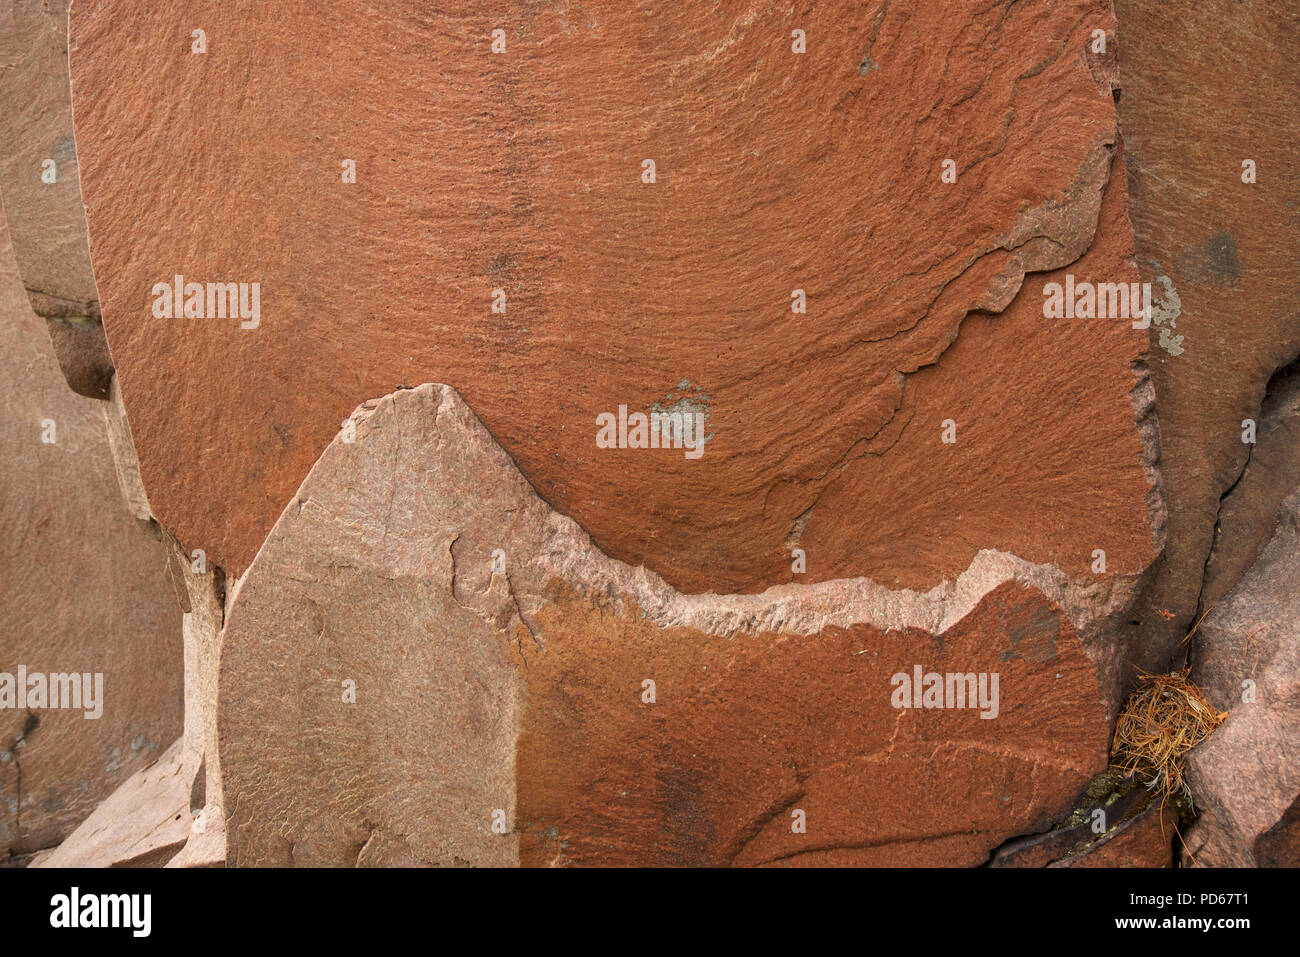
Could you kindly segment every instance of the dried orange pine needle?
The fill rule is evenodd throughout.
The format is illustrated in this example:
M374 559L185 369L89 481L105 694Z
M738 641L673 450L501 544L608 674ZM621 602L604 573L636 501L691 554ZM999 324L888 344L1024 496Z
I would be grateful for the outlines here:
M1118 718L1112 751L1112 764L1121 768L1128 777L1139 772L1148 778L1148 787L1160 790L1165 800L1180 794L1190 799L1191 795L1183 775L1183 755L1221 725L1227 714L1218 711L1189 679L1190 668L1169 674L1140 674L1140 684Z

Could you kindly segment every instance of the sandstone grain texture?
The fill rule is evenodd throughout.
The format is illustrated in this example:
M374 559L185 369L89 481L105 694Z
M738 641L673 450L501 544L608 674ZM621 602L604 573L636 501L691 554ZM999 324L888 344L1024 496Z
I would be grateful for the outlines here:
M165 552L156 533L133 517L122 499L100 403L72 393L60 372L42 323L32 312L0 223L0 317L5 340L0 362L0 460L6 464L0 475L0 610L0 671L13 676L22 665L30 673L103 673L103 710L100 718L86 719L85 709L15 708L16 700L0 711L0 856L26 853L53 846L67 836L114 788L157 759L182 730L181 618L165 576Z
M1164 803L1157 797L1142 810L1102 838L1088 844L1049 866L1057 867L1108 868L1170 868L1174 866L1173 846L1178 840L1178 814L1171 803Z
M221 766L217 746L217 682L225 601L225 573L207 564L206 557L193 550L189 552L168 535L168 573L177 589L178 599L184 612L183 621L185 688L185 719L182 743L184 772L188 787L188 808L197 817L184 848L169 862L169 866L216 866L225 862Z
M80 395L106 399L113 369L101 322L81 195L67 56L68 0L5 0L0 5L0 144L0 191L3 195L13 250L33 310L46 319L55 354L70 387Z
M1222 726L1187 755L1188 780L1201 815L1187 841L1186 860L1204 866L1255 866L1257 840L1283 823L1300 792L1300 494L1297 490L1282 503L1278 531L1240 582L1200 625L1193 675L1213 704L1229 714ZM1279 835L1274 832L1266 842L1270 852Z
M1300 798L1288 810L1280 822L1256 840L1254 847L1254 854L1257 864L1262 867L1300 867Z
M368 403L354 414L356 442L334 441L289 504L251 567L232 592L221 654L218 721L230 864L979 864L1008 837L1049 827L1105 763L1105 705L1095 670L1064 607L1086 616L1088 605L1057 572L983 556L960 581L926 594L890 590L863 580L780 587L756 596L684 596L651 572L606 558L575 523L545 505L482 424L451 388L426 385ZM981 719L978 711L891 708L891 676L917 664L932 671L1000 672L999 719ZM805 814L806 832L791 830L795 811Z
M1109 768L1090 783L1084 798L1066 819L1049 831L1012 840L997 849L986 866L993 868L1085 867L1092 868L1124 867L1167 868L1174 865L1173 844L1177 838L1178 816L1173 803L1163 801L1140 782L1127 779L1116 768Z
M991 2L960 17L928 2L688 3L659 14L623 5L512 7L494 15L462 3L431 12L393 1L285 9L189 0L158 10L134 0L73 6L70 55L83 186L108 333L149 499L162 525L236 577L247 567L289 497L355 405L404 385L437 380L457 387L551 506L578 522L610 557L648 568L684 592L754 592L791 579L791 549L807 552L806 582L861 577L922 591L959 576L985 548L1088 577L1094 548L1107 551L1109 574L1135 576L1149 564L1158 540L1149 467L1155 448L1134 426L1147 402L1136 364L1146 339L1125 320L1043 320L1042 271L1071 269L1082 282L1136 280L1117 149L1113 56L1092 53L1091 31L1116 29L1109 3L1093 0ZM700 411L709 437L701 459L686 462L681 451L597 448L596 416L619 409ZM179 275L192 282L260 282L260 321L155 317L153 287ZM791 24L805 23L809 52L791 52ZM505 30L507 53L491 53L491 30ZM945 419L958 427L956 446L939 441ZM207 53L190 52L194 29L205 30ZM793 290L807 295L807 314L792 312ZM342 161L356 161L356 183L343 182ZM505 313L491 311L496 289L506 293Z
M182 615L184 682L184 720L182 737L154 764L134 776L110 795L66 841L28 866L47 867L139 867L144 866L207 867L225 864L225 846L220 765L216 737L216 677L224 612L224 578L219 569L209 568L197 553L187 553L172 537L164 535L165 564L162 570ZM111 401L103 406L115 455L119 482L130 503L139 489L138 471L131 456L129 432L117 431L122 426L114 383Z
M1300 247L1300 160L1292 135L1300 109L1300 5L1245 3L1228 0L1115 0L1122 93L1118 107L1128 175L1130 206L1141 278L1153 284L1154 309L1149 362L1158 399L1161 439L1161 471L1169 516L1166 550L1134 615L1133 658L1147 670L1164 669L1197 618L1212 604L1209 588L1221 596L1233 581L1205 579L1222 498L1237 483L1253 449L1241 440L1244 419L1258 420L1268 381L1300 353L1300 276L1295 267L1295 250ZM1218 571L1242 564L1221 550ZM1246 159L1255 164L1255 183L1242 182ZM1268 537L1242 541L1242 548L1257 550Z
M1296 863L1300 764L1298 444L1300 172L1288 133L1300 111L1300 6L1174 0L994 0L954 9L928 0L684 1L670 10L610 3L421 8L395 0L269 7L212 0L66 2L0 4L0 134L20 144L0 158L19 267L0 266L0 306L18 344L4 361L7 431L6 547L0 665L72 654L128 690L114 720L0 711L0 851L13 866L811 866L1170 867ZM1187 759L1198 817L1183 842L1174 808L1105 769L1112 721L1137 667L1176 667L1189 648L1197 681L1229 719ZM1048 319L1047 289L1141 281L1155 287L1149 331L1120 316ZM699 414L702 452L601 446L597 416L618 412ZM999 678L994 721L970 707L899 708L896 679L914 669ZM23 288L74 391L106 400L94 409L49 378ZM45 417L58 419L58 444L37 445Z
M1257 418L1256 442L1248 448L1248 459L1239 477L1221 499L1214 531L1214 547L1206 563L1201 601L1203 610L1213 609L1254 563L1277 529L1279 512L1283 502L1300 484L1300 365L1294 364L1280 371L1270 382Z
M157 867L167 863L182 847L190 834L192 821L189 804L190 778L184 766L182 741L178 740L161 755L156 762L136 773L110 796L62 843L31 866L40 867Z

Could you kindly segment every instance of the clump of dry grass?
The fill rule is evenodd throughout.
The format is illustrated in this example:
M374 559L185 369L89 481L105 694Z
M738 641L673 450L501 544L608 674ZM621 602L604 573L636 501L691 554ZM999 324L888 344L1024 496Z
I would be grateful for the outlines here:
M1218 711L1189 679L1190 666L1182 671L1165 674L1140 673L1139 685L1118 718L1112 749L1112 764L1123 770L1127 777L1139 772L1148 779L1148 787L1162 792L1162 801L1182 795L1190 800L1191 794L1183 775L1183 755L1220 726L1227 715Z

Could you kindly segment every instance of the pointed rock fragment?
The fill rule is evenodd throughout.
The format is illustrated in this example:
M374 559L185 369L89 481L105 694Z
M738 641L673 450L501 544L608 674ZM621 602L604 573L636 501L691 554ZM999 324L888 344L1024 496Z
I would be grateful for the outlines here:
M230 864L472 864L978 864L1008 837L1049 827L1106 761L1105 701L1079 634L1098 606L1057 570L985 552L957 580L925 593L891 590L863 579L778 587L760 595L682 595L652 572L609 559L574 522L547 507L467 405L449 387L425 385L367 403L354 413L355 441L335 440L312 470L232 594L220 654L218 725ZM964 708L897 707L899 676L911 679L917 665L923 673L971 675L971 697ZM998 674L998 695L975 698Z

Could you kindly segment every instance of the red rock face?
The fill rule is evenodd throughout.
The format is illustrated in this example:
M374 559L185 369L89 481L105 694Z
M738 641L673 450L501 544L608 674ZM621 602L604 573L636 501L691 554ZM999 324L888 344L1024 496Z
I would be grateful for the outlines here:
M1174 864L1173 846L1178 836L1179 817L1174 803L1149 790L1142 781L1126 778L1119 769L1109 768L1090 783L1082 799L1066 819L1055 823L1050 830L1011 840L996 850L986 865L992 868L1082 867L1091 868L1131 867L1168 868Z
M396 393L357 411L356 443L334 442L309 475L232 596L220 655L218 730L231 864L575 864L580 865L979 864L1008 837L1049 828L1105 763L1105 701L1071 620L1034 585L1028 567L972 570L956 588L919 596L856 581L786 588L761 596L684 596L653 575L602 555L578 527L543 504L499 446L452 390L428 385ZM919 666L923 673L970 674L985 685L980 705L907 707L894 678ZM1058 605L1078 609L1081 595L1066 586Z
M1169 512L1168 549L1134 618L1143 623L1136 659L1149 669L1162 668L1196 619L1227 591L1233 575L1247 567L1268 533L1248 537L1239 543L1245 562L1221 547L1202 595L1202 581L1218 527L1220 500L1240 478L1253 447L1242 442L1243 419L1258 420L1269 377L1300 355L1300 326L1296 304L1300 288L1292 252L1300 241L1300 156L1289 133L1300 108L1300 62L1295 49L1300 13L1294 5L1245 5L1229 0L1115 0L1120 29L1118 50L1123 90L1119 105L1140 271L1153 285L1155 306L1149 363L1159 399L1162 474ZM1255 183L1243 182L1244 160L1253 161ZM1206 80L1217 74L1238 78L1228 85Z
M440 380L458 388L550 505L579 522L610 556L653 569L682 591L752 591L791 578L790 548L808 552L807 581L861 576L924 588L962 573L980 548L997 548L1086 575L1094 547L1107 550L1110 574L1140 572L1152 553L1131 389L1144 338L1123 320L1044 320L1040 271L1070 267L1081 281L1133 280L1122 177L1110 174L1116 134L1109 56L1091 52L1092 30L1115 30L1108 2L1000 2L962 18L932 3L688 4L666 17L617 4L428 13L394 2L274 10L191 0L148 11L136 0L73 7L71 63L83 186L108 334L151 503L162 525L236 575L247 566L288 498L356 403L402 386ZM596 416L619 408L677 407L706 414L709 440L697 461L677 451L597 448ZM154 316L152 288L180 273L192 281L260 282L260 322ZM957 423L957 445L940 443L943 420ZM207 53L191 53L193 30L205 30ZM492 30L505 30L506 53L491 52ZM806 31L807 53L792 52L793 29ZM792 291L804 290L807 313L792 312ZM343 182L342 161L355 160L356 183ZM505 313L491 310L496 288L506 292Z
M52 2L0 12L0 162L21 276L0 274L0 305L20 318L1 381L14 419L3 504L23 546L0 581L0 667L80 655L144 705L94 724L0 710L0 854L44 865L817 865L1170 866L1175 814L1104 768L1109 723L1136 665L1158 668L1190 646L1193 677L1228 720L1187 758L1198 819L1177 836L1184 865L1283 865L1297 860L1296 515L1298 166L1289 134L1298 107L1300 11L1221 0L1113 0L1063 0L992 0L982 7L913 0L708 0L655 9L601 1L425 8L395 0L270 5L194 0ZM707 444L688 450L603 446L600 419L619 411L698 414ZM1106 318L1052 316L1048 290L1138 282L1154 285L1150 331L1131 327L1138 306ZM914 672L999 679L992 706L901 708L896 680ZM22 436L50 408L78 443L71 473ZM73 390L110 399L88 422L30 336L24 285ZM179 652L167 577L184 612L184 737L143 770L177 731Z
M1205 566L1201 600L1205 608L1213 608L1246 575L1278 527L1278 512L1286 498L1296 489L1300 468L1300 365L1293 365L1273 377L1257 417L1256 441L1249 449L1248 460L1234 485L1220 500L1214 532L1214 548Z
M879 440L859 446L852 461L828 481L800 536L813 579L835 577L836 569L847 568L894 587L924 588L966 566L981 548L998 548L1037 562L1052 563L1074 577L1092 578L1093 549L1106 551L1108 573L1135 574L1153 560L1152 524L1163 525L1163 507L1140 475L1139 463L1154 452L1152 437L1144 454L1134 420L1134 398L1119 388L1119 378L1103 386L1099 364L1118 369L1135 360L1136 332L1128 322L1043 319L1043 288L1047 283L1104 282L1109 275L1135 279L1120 166L1108 184L1093 247L1069 268L1031 277L1002 315L967 317L957 338L936 363L907 378L896 421ZM958 425L958 441L948 446L940 443L941 423L948 418ZM863 523L844 520L855 513L866 517Z
M635 609L621 620L569 595L536 621L553 639L526 671L528 709L518 757L520 857L524 864L679 866L763 865L968 866L980 864L1006 838L1049 826L1104 761L1104 712L1098 698L1095 674L1070 626L1033 591L1010 583L992 591L959 625L937 637L915 629L827 628L809 635L737 634L727 639L641 620ZM894 673L912 674L914 662L926 671L998 674L1002 700L996 718L981 718L979 710L897 709L891 705ZM655 681L655 702L646 703L641 682Z

